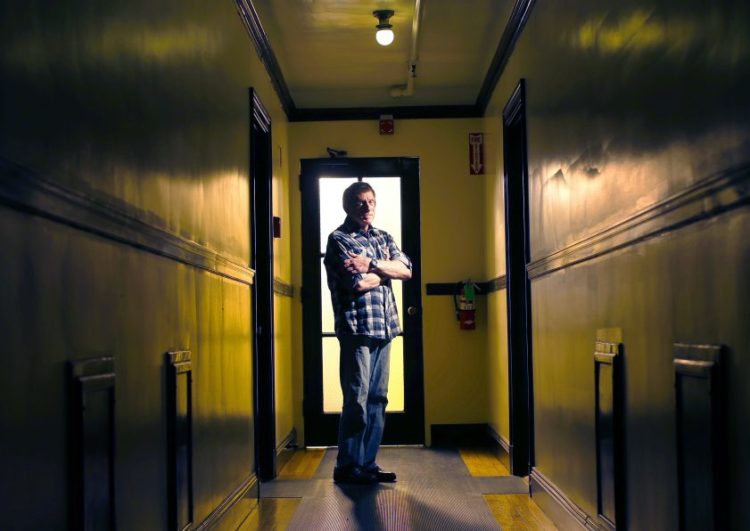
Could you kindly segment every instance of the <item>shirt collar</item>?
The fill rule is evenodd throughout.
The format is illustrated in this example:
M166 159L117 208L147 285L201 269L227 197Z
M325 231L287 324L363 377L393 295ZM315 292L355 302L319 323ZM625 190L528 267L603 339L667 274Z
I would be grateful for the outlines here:
M359 225L359 224L352 220L347 216L343 224L343 227L347 233L354 234L354 233L375 234L377 230L371 225L367 231L362 230Z

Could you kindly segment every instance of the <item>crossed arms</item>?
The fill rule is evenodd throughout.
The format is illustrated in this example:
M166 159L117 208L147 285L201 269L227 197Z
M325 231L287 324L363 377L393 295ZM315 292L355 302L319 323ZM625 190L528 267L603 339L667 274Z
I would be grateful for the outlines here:
M377 260L377 268L370 268L371 258L364 255L348 252L349 258L345 259L343 263L345 269L350 273L354 275L361 273L363 278L354 285L355 292L365 292L380 285L383 280L393 279L398 280L409 280L412 275L411 269L401 260Z

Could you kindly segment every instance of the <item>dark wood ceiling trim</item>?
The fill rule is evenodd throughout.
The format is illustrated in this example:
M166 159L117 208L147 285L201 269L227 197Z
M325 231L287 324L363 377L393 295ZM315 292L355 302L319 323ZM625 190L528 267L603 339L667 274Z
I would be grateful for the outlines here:
M361 120L377 119L382 115L393 115L395 119L462 118L481 117L482 115L474 105L439 105L436 106L373 107L343 108L317 108L297 109L290 121L294 122L315 121Z
M516 0L514 7L500 41L477 98L475 105L482 115L485 111L517 41L529 16L535 0Z
M258 14L253 4L252 0L237 0L238 11L255 46L256 50L270 77L272 83L279 97L282 106L289 120L295 115L296 109L295 105L276 58L267 35L261 24Z

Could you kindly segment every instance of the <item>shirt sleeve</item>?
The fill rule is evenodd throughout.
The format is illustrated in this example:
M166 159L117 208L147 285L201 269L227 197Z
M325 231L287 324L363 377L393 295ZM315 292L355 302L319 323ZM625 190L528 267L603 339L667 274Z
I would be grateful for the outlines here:
M387 240L388 252L391 260L396 260L401 261L410 271L412 268L412 263L409 257L403 252L399 249L391 235L387 233Z
M348 252L359 254L358 249L353 246L348 240L335 232L329 235L324 261L329 277L329 286L332 287L330 277L332 275L336 276L337 283L347 288L354 290L359 282L363 279L363 274L359 273L353 274L346 270L343 263L348 257Z

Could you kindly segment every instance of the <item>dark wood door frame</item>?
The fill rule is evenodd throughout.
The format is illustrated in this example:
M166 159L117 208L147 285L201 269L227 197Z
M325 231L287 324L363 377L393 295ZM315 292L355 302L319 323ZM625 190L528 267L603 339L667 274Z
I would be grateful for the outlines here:
M334 445L339 414L321 414L323 406L322 382L318 378L322 371L320 340L310 341L321 336L321 322L320 293L309 287L321 282L320 252L320 233L314 220L320 219L320 204L312 195L318 193L317 180L318 176L377 177L401 176L402 203L414 206L411 210L402 214L402 249L412 258L412 279L403 285L405 315L399 315L404 331L404 366L405 376L404 399L408 414L388 413L383 444L424 444L424 399L422 345L421 265L419 195L419 159L408 157L384 157L378 158L320 159L302 159L301 164L300 187L302 193L303 315L304 371L304 390L303 413L305 417L305 442L309 445ZM411 315L406 311L409 306L415 307ZM346 217L341 209L341 221ZM406 224L406 216L413 218ZM334 433L333 439L328 437L328 433ZM414 355L405 356L408 351ZM341 208L338 202L335 208ZM328 291L325 285L322 290Z
M511 472L518 476L528 475L534 460L531 327L530 285L526 267L530 260L529 237L527 146L525 104L525 80L521 79L503 112L503 129L506 253L508 341L509 365L510 433L510 454Z
M251 266L255 271L252 293L252 312L255 392L254 399L256 420L255 427L255 453L257 473L261 480L271 480L276 474L275 408L274 385L274 305L273 280L272 163L271 120L256 92L251 87L249 96L250 104L250 189L251 221Z

